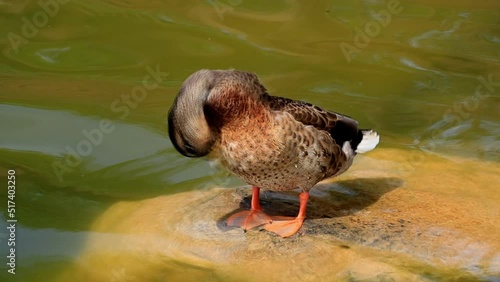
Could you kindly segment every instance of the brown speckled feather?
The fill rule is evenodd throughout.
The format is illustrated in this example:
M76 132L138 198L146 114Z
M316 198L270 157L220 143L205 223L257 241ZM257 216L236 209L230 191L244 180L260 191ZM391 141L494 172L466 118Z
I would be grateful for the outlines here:
M342 146L347 141L352 141L351 146L354 151L362 138L362 135L358 128L358 122L347 116L324 110L314 105L301 101L292 100L287 98L272 96L268 94L261 95L262 100L267 102L270 108L275 111L284 111L289 113L298 121L306 125L310 125L320 130L324 130L328 132L336 142L338 145Z

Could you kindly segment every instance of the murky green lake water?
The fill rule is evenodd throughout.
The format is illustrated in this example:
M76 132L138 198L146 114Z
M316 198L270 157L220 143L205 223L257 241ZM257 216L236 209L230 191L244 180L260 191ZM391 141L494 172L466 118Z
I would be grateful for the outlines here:
M378 167L377 156L391 159L396 167L419 167L418 173L432 175L433 166L424 166L432 157L458 161L450 164L462 165L452 177L457 183L445 188L402 186L409 191L425 191L451 202L457 197L467 196L470 202L480 203L489 219L499 217L499 185L497 171L500 154L500 2L496 1L358 1L281 1L217 0L211 1L95 0L0 1L0 167L2 228L0 232L1 272L2 281L57 281L63 274L86 281L136 281L252 281L245 274L205 275L180 257L174 257L156 270L163 276L125 275L127 268L113 268L113 259L107 258L104 268L96 258L89 267L113 274L104 280L73 268L78 265L99 229L93 230L96 221L116 204L126 201L144 201L161 196L218 187L236 187L244 183L210 166L205 160L186 159L176 152L168 139L166 122L167 112L183 80L191 73L202 68L234 68L256 72L271 94L302 100L355 117L363 127L376 129L382 137L378 155L374 154L367 167ZM475 278L495 280L500 272L500 252L498 239L490 267L470 272ZM16 220L16 275L8 273L9 237L8 218ZM431 272L442 271L438 268L411 268L422 279L458 279L448 268L435 277ZM480 177L489 184L469 192L465 183L473 182L467 172L476 170L480 163L489 168ZM15 170L15 214L9 216L8 170ZM354 273L337 278L342 280L359 281ZM372 258L386 255L360 250ZM313 281L321 277L306 276ZM322 277L319 281L336 281Z

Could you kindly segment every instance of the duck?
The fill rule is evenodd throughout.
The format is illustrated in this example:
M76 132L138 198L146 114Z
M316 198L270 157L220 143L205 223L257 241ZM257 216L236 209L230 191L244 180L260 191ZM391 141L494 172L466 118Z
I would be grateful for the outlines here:
M319 181L337 176L343 173L352 165L354 157L359 153L365 153L375 148L381 139L376 131L369 129L360 129L357 121L346 115L326 110L306 102L270 95L254 73L238 70L220 70L202 69L191 74L183 83L169 111L168 118L168 133L174 148L181 154L189 158L207 157L218 161L224 167L252 187L251 208L231 215L226 222L228 227L242 227L245 231L259 226L282 237L290 237L299 231L306 217L306 209L309 198L309 192ZM299 210L296 217L272 216L265 214L259 202L260 189L275 191L286 191L300 189L299 200Z

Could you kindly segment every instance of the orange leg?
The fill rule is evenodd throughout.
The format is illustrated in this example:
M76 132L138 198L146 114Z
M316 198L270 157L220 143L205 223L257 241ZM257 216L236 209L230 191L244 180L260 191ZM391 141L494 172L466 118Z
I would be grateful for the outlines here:
M242 211L232 215L227 220L227 226L234 226L243 228L245 231L258 226L268 223L272 222L272 218L263 212L259 202L259 196L260 188L256 186L253 186L252 190L251 209L248 211Z
M272 223L266 224L264 228L269 231L277 234L283 237L288 237L294 235L301 227L306 216L306 210L307 204L309 197L309 192L301 192L299 197L300 201L300 206L298 215L294 218L288 217L273 217Z

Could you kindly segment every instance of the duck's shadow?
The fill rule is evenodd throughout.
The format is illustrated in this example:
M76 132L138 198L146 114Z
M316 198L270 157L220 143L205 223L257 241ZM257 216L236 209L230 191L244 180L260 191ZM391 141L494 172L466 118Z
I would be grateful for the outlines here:
M377 202L380 197L389 192L403 185L404 181L400 178L394 177L384 177L380 178L360 178L316 185L310 192L310 197L307 208L307 220L327 218L334 218L349 215L359 211ZM262 191L260 197L260 203L265 212L270 215L296 216L299 208L298 191L279 192L267 191ZM239 208L225 215L218 220L217 225L222 229L228 228L226 225L227 218L238 211L249 209L251 200L250 189L246 189L242 192L242 198Z

